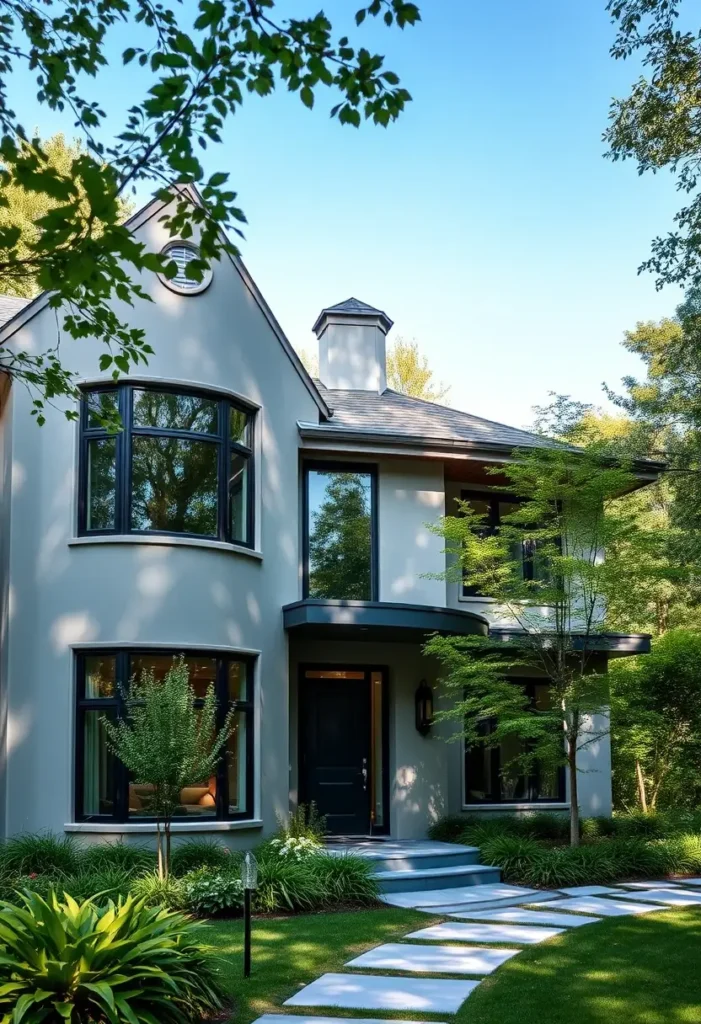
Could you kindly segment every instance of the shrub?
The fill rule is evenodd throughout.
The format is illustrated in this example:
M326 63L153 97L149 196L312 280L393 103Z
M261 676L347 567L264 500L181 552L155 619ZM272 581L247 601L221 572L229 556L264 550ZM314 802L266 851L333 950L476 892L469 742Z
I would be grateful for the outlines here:
M522 829L524 833L537 839L561 842L569 842L570 834L570 823L568 815L544 812L536 812L517 819L518 827Z
M229 849L222 844L212 840L189 840L181 844L175 846L171 854L171 870L174 875L181 876L205 867L218 871L229 871L237 865L239 859L230 853Z
M310 856L315 856L320 850L320 844L311 839L303 837L290 837L285 839L279 838L275 838L270 841L268 845L269 849L282 858L294 859L298 861Z
M72 838L67 836L59 837L47 832L35 834L23 834L15 836L6 841L0 849L0 858L4 870L16 874L47 873L63 873L68 875L76 872L79 867L79 852Z
M93 1020L122 1024L157 1020L163 1024L187 1024L222 1008L221 991L213 969L196 936L196 927L181 915L160 909L150 909L131 899L99 909L90 901L80 904L69 898L61 903L53 893L45 900L37 894L25 896L22 909L5 902L2 906L2 934L0 938L0 1012L7 1021L13 1015L26 1024L40 1024L43 1020L77 1023Z
M443 816L429 826L427 832L428 838L434 841L451 842L457 842L468 823L468 816L457 814Z
M258 887L254 894L254 898L256 909L267 912L282 910L311 910L323 907L327 899L327 892L318 867L318 858L307 858L300 861L268 855L262 850L258 864Z
M182 881L185 907L194 914L213 917L240 911L243 905L243 884L241 879L231 874L212 874L205 868L186 875Z
M314 860L314 867L325 890L327 904L358 904L365 905L374 903L379 898L379 886L373 875L373 865L363 858L351 855L320 854Z
M111 899L116 901L119 897L126 898L129 894L133 878L131 874L118 868L107 868L102 870L86 871L59 881L53 886L59 895L67 893L78 901L93 899L101 904Z
M157 872L140 875L131 882L130 891L131 896L144 902L147 907L163 907L174 910L185 910L185 901L182 880L171 876L166 879L160 878Z
M80 854L80 872L99 872L113 870L119 870L132 874L141 873L155 869L155 853L144 846L132 845L122 842L115 843L102 843L94 844Z
M328 831L326 817L319 814L317 804L313 801L308 805L300 804L295 811L291 813L286 823L279 823L278 837L284 840L291 838L298 839L308 839L319 845L323 844Z

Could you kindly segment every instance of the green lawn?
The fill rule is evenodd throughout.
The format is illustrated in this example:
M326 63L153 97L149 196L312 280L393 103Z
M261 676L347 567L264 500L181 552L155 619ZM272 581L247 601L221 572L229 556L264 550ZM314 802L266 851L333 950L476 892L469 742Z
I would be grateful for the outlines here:
M243 926L240 920L212 921L202 926L203 941L214 946L220 956L224 980L234 1003L234 1024L248 1024L262 1013L283 1012L282 1003L304 985L327 971L337 971L353 956L382 942L399 940L410 931L434 922L431 916L421 912L384 908L371 910L313 914L279 918L254 918L252 932L252 973L248 980L243 980Z
M481 984L453 1020L458 1024L701 1024L701 910L691 909L606 920L599 924L573 929L542 945L526 949ZM209 922L202 926L203 940L213 946L221 957L224 980L234 1003L234 1024L248 1024L262 1013L285 1012L281 1004L302 986L327 971L337 971L353 956L381 942L396 941L415 928L431 924L434 919L424 913L389 909L257 919L253 925L253 973L248 982L242 979L242 925L240 921ZM359 1011L355 1016L398 1017L404 1015ZM331 1011L333 1015L353 1017L352 1011Z
M697 908L605 920L599 924L573 929L543 945L532 947L514 958L481 984L456 1017L456 1024L574 1024L699 1024L701 1020L701 913Z

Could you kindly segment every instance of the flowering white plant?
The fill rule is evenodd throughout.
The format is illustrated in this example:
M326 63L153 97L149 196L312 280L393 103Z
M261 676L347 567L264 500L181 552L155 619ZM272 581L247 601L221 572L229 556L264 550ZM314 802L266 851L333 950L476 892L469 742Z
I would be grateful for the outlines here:
M321 844L309 838L303 837L289 837L283 840L279 838L271 840L270 845L275 848L279 856L283 858L293 858L299 861L311 855L318 853L321 847Z

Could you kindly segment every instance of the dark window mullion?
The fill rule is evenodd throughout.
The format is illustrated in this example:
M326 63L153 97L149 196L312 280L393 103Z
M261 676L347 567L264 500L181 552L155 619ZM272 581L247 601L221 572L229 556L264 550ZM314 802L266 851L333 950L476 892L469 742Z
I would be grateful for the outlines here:
M123 429L118 438L116 474L117 486L115 524L116 533L123 534L129 532L130 527L131 457L131 441L130 437L131 425L132 391L130 387L123 386L120 390L119 408Z
M218 535L221 540L230 541L229 486L229 479L230 465L228 439L229 430L230 402L222 400L219 407L219 419L220 427L218 465Z
M218 434L214 434L185 430L154 427L136 427L132 426L131 431L132 435L160 438L161 437L169 439L179 439L189 441L201 441L214 444L219 443L221 439Z

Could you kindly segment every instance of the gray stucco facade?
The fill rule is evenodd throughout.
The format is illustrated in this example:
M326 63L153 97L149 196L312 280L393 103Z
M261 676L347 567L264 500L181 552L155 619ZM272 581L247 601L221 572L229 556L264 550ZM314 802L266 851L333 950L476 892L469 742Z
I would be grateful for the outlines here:
M447 743L437 731L422 737L414 726L414 691L422 679L435 684L438 671L421 654L420 639L328 639L285 632L282 608L303 599L302 467L305 458L347 460L376 467L379 602L467 610L490 617L488 603L465 604L450 584L424 576L443 567L442 542L425 527L446 511L459 486L459 457L471 473L478 455L422 450L419 443L400 451L379 442L313 440L298 425L324 423L333 392L316 392L242 265L227 258L215 266L211 285L199 295L178 295L151 276L144 281L154 300L129 312L130 323L144 328L155 353L139 382L189 386L203 392L243 399L255 412L254 538L250 548L220 541L140 535L78 536L79 428L58 410L49 410L46 427L37 428L30 419L30 398L20 386L4 392L0 454L3 488L0 506L0 603L2 650L0 661L0 831L8 834L46 829L79 833L89 840L152 835L152 823L75 820L76 655L94 650L210 651L253 658L253 802L248 819L183 821L174 826L177 833L216 832L236 845L248 845L272 831L298 799L300 665L382 666L386 671L388 719L385 744L389 803L385 810L393 838L420 837L439 815L464 809L461 742ZM605 736L582 753L581 812L607 814L611 809L609 741ZM5 330L12 343L38 352L56 343L57 315L40 301L19 314ZM88 341L64 343L66 360L91 385L105 380L95 375L96 345ZM133 231L157 251L168 241L152 208L134 218ZM372 343L362 358L382 358L385 334L375 323ZM343 316L329 333L337 347L343 344ZM356 379L381 380L383 371L371 367L365 375L356 368ZM346 352L344 374L353 362Z

